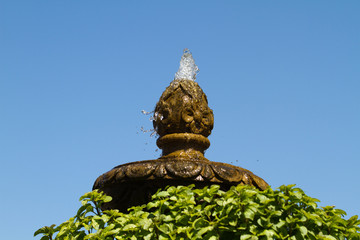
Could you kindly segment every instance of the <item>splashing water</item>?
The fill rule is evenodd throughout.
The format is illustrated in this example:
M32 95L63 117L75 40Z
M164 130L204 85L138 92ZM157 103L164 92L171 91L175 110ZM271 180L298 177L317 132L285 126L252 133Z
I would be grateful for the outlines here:
M149 115L154 113L154 111L149 112L145 110L141 110L142 114L145 115ZM154 116L152 114L149 118L150 121L153 121L154 120Z
M141 113L145 115L148 115L153 113L153 111L149 112L145 110L141 110Z
M180 66L176 74L175 75L175 80L190 80L195 81L196 79L196 75L198 74L199 70L198 66L196 65L192 55L189 49L185 48L180 62Z
M150 137L156 136L157 133L156 133L155 129L147 129L142 126L141 125L140 131L143 133L150 133ZM145 110L141 110L141 113L144 115L149 115L154 113L154 111L149 112ZM150 121L152 122L154 120L154 116L152 114L149 118Z

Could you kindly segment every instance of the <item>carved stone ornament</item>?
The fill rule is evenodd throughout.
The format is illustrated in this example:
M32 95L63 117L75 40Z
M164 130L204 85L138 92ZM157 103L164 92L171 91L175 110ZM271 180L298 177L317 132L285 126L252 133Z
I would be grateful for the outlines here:
M154 160L142 161L120 165L100 176L96 181L94 185L94 189L100 189L113 197L112 201L103 205L102 209L118 209L125 212L129 207L146 203L151 199L151 195L155 193L159 188L163 188L170 185L187 185L194 184L199 188L214 184L219 184L223 190L228 190L231 186L240 184L245 185L250 185L262 190L266 189L268 185L265 181L248 170L225 163L215 162L211 162L207 160L193 160L161 159Z
M159 189L171 185L187 185L194 184L198 188L217 183L223 190L227 190L232 186L240 184L254 186L262 191L269 186L265 181L248 170L228 164L219 162L212 162L204 157L204 152L210 145L208 138L213 128L214 120L213 111L209 108L206 95L195 81L184 79L176 79L166 88L155 107L153 125L159 136L157 144L162 151L162 155L159 159L135 162L120 165L97 178L92 189L99 189L112 196L113 200L103 205L102 209L118 209L125 212L131 206L143 204L151 200L151 196Z
M174 80L165 90L159 100L155 108L154 119L153 124L157 133L161 137L168 134L179 133L188 133L199 134L205 137L209 136L213 128L214 120L213 111L209 108L207 98L197 82L190 80Z

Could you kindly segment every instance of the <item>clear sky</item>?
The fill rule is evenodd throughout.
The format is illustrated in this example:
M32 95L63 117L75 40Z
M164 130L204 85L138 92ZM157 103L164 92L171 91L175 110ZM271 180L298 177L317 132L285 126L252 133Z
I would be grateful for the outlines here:
M58 224L73 216L80 205L78 199L84 193L90 191L96 178L116 165L159 157L154 138L139 129L152 129L149 117L142 114L141 110L152 111L161 94L173 79L184 48L190 48L200 71L196 79L207 95L215 116L215 124L206 155L209 160L230 163L251 170L275 188L283 184L296 184L309 195L321 200L320 206L333 205L344 210L351 216L360 213L359 197L360 137L360 1L333 1L329 0L307 1L105 1L45 1L41 0L25 1L0 1L0 178L2 185L0 203L2 239L31 239L34 231L45 225Z

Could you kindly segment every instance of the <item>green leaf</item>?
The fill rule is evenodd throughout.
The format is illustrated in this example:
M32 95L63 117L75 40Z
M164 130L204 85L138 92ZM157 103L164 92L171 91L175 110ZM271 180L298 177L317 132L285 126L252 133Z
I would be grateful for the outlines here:
M163 224L157 228L162 232L166 234L169 234L171 230L170 225L171 224Z
M248 234L243 234L245 235L241 235L240 240L258 240L258 238L259 237Z
M54 227L57 225L53 224L50 226L46 226L39 229L34 233L34 236L37 236L39 234L47 234L45 235L49 236L53 235L54 231Z
M306 227L304 226L300 226L300 228L299 229L302 236L306 236L308 231Z
M217 240L219 238L216 236L211 236L211 238L210 236L208 240Z
M245 218L252 220L254 219L255 213L252 209L246 209L244 213Z
M276 232L275 234L274 230L270 230L272 229L268 230L266 229L257 236L265 236L269 239L272 239L273 236L276 236Z
M170 194L166 191L161 191L154 196L161 198L170 196Z
M112 201L112 197L110 196L105 196L103 200L104 202L104 203Z
M144 240L151 240L153 235L155 234L152 233L150 233L144 236Z
M95 230L99 230L100 225L99 224L96 220L93 220L91 224L92 226Z
M330 235L325 235L324 237L323 235L323 238L320 239L327 240L338 240L336 238Z
M123 229L125 231L134 230L138 227L134 224L128 224L124 226Z
M212 226L209 226L202 228L198 231L196 235L199 237L200 237L204 234L213 230L214 227Z
M207 220L200 218L198 219L196 219L193 223L192 225L195 230L204 228L205 227L209 226L209 222Z

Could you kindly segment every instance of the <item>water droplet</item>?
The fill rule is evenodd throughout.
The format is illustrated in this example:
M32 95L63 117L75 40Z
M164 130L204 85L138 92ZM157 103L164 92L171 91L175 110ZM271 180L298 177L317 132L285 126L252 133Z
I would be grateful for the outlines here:
M151 129L152 133L151 132L150 137L158 136L158 135L155 129Z
M155 111L148 112L144 110L141 110L142 114L147 115L151 114Z

